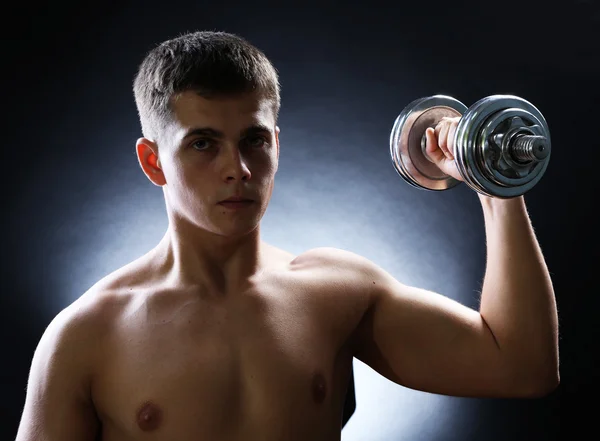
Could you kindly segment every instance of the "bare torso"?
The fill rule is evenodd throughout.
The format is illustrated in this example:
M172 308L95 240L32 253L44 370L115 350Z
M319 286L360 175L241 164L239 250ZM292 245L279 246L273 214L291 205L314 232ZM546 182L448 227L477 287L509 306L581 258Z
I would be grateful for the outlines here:
M271 268L266 269L242 292L220 295L203 292L197 288L157 284L140 262L121 272L97 296L102 305L103 331L93 349L95 356L91 387L92 400L102 428L101 439L105 441L140 440L216 441L233 440L292 440L331 441L340 439L344 401L351 372L353 352L352 336L365 310L364 298L352 293L352 279L339 270L328 269L308 258L291 262L295 257L281 251Z

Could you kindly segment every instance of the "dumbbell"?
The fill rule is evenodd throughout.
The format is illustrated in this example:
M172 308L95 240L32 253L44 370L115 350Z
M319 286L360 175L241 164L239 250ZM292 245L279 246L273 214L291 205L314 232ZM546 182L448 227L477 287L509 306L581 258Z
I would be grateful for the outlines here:
M436 191L447 190L462 182L441 171L428 157L426 150L426 129L437 125L444 117L460 117L455 136L454 158L458 169L466 184L472 189L487 196L506 199L522 195L535 186L543 176L550 158L551 142L548 125L544 117L536 107L525 99L512 95L492 95L479 100L469 108L455 98L444 95L435 95L415 100L405 107L395 120L390 136L390 152L394 168L404 180L416 188Z

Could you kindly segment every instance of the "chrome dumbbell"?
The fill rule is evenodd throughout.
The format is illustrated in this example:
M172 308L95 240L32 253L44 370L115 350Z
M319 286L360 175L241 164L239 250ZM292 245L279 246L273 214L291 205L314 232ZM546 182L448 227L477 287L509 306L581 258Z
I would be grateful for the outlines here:
M450 189L461 182L442 172L434 163L429 160L425 151L425 132L428 127L435 127L443 117L461 117L456 131L454 156L458 168L466 184L477 192L491 197L508 198L519 196L533 188L544 174L550 158L551 144L549 129L546 120L536 107L522 98L511 95L493 95L480 100L468 108L458 100L444 95L436 95L415 100L405 107L395 121L390 137L390 151L393 165L402 178L417 188L437 191Z

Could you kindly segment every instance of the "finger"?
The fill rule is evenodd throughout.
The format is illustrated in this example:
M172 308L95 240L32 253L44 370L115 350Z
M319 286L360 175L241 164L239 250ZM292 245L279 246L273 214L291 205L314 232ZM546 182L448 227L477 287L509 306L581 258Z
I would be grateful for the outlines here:
M438 122L438 123L435 127L434 131L436 138L440 139L439 138L441 130L443 127L443 119Z
M448 150L447 138L450 125L450 122L444 119L442 125L441 123L441 128L438 137L438 144L444 153L447 158L451 158L451 155Z
M443 151L439 148L436 135L434 129L430 127L426 129L426 152L429 157L434 163L438 163L445 158Z
M456 131L458 126L458 122L454 120L450 126L448 136L448 150L451 156L451 160L455 158L456 141L455 140Z

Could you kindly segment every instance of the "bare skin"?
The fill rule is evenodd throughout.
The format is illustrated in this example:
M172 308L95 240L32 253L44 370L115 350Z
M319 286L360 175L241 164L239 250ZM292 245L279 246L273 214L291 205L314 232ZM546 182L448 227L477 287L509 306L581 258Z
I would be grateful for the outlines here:
M176 142L170 145L140 137L136 145L140 166L152 183L163 188L170 227L159 244L144 256L102 279L52 321L34 356L28 390L28 397L17 439L80 440L100 438L105 441L154 439L169 440L337 440L340 436L343 406L354 354L351 337L367 307L368 292L356 285L358 273L324 266L317 251L295 256L261 241L259 223L270 199L279 156L279 141L270 101L254 96L209 101L189 91L177 97L174 105L176 121L167 135ZM248 209L231 210L217 204L220 200L237 195L255 200ZM208 127L221 133L201 133L193 130ZM247 132L250 127L267 129Z
M94 342L88 342L86 353L93 361L90 388L94 412L105 441L149 439L208 440L244 440L250 437L263 440L336 440L340 437L343 406L354 352L351 337L365 310L367 291L354 289L350 274L317 267L318 258L293 256L264 244L268 261L262 272L250 281L246 289L233 293L210 293L195 286L175 286L165 282L163 276L147 271L152 265L142 260L106 280L80 302L96 316L97 326ZM345 290L332 289L334 284L345 286Z
M349 252L327 248L312 249L296 256L261 241L259 224L270 200L279 159L279 131L268 101L256 96L208 100L188 91L174 100L174 121L165 136L172 143L140 138L136 145L140 166L151 182L163 189L170 226L159 244L142 257L104 278L55 317L42 337L34 355L17 441L226 440L339 440L343 406L353 356L361 360L386 377L403 386L432 393L480 397L539 397L551 392L558 383L557 315L552 284L521 197L502 202L482 198L488 245L488 262L479 312L441 295L403 284L372 262ZM455 174L448 134L455 130L456 120L446 120L434 131L428 131L429 151L443 170ZM219 203L230 196L248 197L254 202L236 210Z

